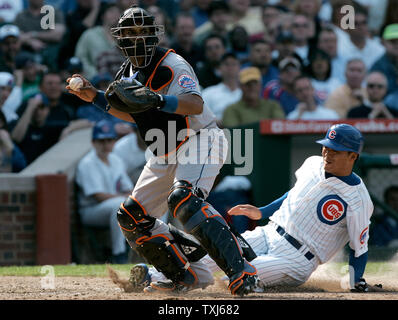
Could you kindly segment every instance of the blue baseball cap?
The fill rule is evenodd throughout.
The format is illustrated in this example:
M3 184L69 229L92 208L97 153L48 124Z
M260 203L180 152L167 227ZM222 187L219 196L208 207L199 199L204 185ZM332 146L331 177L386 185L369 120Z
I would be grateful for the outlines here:
M318 140L316 142L324 146L337 151L347 151L354 152L360 154L363 148L364 143L364 139L361 133L358 129L353 126L346 124L335 124L329 128L324 139Z
M95 124L92 131L92 140L114 139L117 139L118 136L116 132L114 127L114 123L111 122L107 120L101 120L96 123Z

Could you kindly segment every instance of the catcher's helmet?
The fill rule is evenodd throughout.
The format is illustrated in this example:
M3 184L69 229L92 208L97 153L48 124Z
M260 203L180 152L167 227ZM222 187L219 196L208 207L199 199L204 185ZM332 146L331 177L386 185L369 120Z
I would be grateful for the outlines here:
M363 148L364 143L364 139L361 133L358 129L353 126L346 124L335 124L329 128L324 139L318 140L316 142L324 146L337 151L350 151L355 153L360 154Z
M156 24L155 19L150 13L143 9L135 6L125 10L119 20L117 27L111 29L112 33L124 55L129 58L134 67L141 68L148 66L154 54L156 48L164 31L164 26Z

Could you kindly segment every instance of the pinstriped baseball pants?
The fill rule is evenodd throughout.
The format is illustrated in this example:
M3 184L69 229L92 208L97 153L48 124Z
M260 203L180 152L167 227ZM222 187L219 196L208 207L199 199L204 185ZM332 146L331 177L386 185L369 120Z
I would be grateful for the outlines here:
M304 257L305 252L309 249L304 246L298 250L289 243L286 239L276 232L276 226L272 222L265 226L258 227L251 231L246 231L242 235L251 246L257 255L255 259L250 262L257 270L257 273L260 280L260 285L264 287L269 287L282 285L285 286L298 286L304 283L310 276L319 264L318 260L315 256L311 261ZM206 256L201 260L210 268L212 272L219 271L218 267L210 257Z

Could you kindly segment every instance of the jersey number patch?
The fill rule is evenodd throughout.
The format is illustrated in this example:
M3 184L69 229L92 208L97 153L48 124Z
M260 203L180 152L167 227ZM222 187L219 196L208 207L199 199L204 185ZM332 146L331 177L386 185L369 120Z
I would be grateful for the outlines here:
M320 221L329 225L333 225L339 222L345 217L347 209L347 203L337 195L329 195L322 198L319 202L317 208L317 214Z

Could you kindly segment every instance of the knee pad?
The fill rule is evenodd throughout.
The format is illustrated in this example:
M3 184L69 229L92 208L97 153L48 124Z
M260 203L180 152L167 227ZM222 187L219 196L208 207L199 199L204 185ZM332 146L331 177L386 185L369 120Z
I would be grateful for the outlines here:
M197 195L197 191L193 188L192 184L188 182L183 180L179 180L174 183L171 188L167 200L170 213L182 223L186 232L190 233L191 229L194 225L201 221L194 222L190 221L196 212L200 211L203 205L204 201Z
M148 215L143 207L139 204L137 200L129 196L125 202L121 204L117 213L117 218L121 229L127 240L135 242L139 237L146 235L150 235L150 230L154 226L156 219Z

